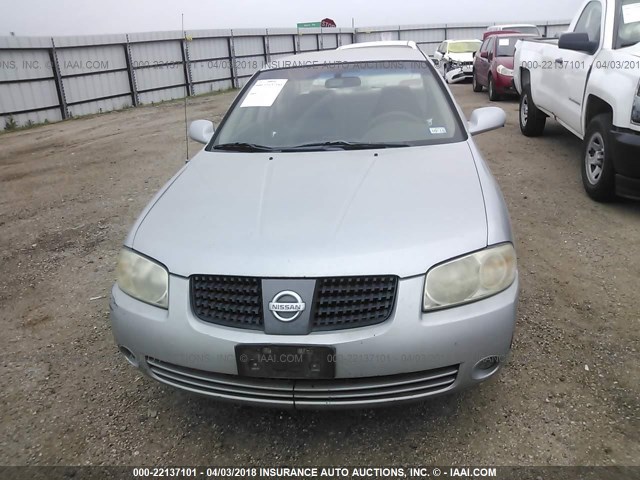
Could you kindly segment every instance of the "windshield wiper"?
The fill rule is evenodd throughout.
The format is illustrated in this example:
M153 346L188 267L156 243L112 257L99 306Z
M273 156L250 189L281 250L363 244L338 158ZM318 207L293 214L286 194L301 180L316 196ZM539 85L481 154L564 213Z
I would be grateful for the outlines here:
M288 147L282 147L282 151L314 150L331 150L338 149L349 150L372 149L407 147L410 145L403 143L372 143L362 142L340 141L329 141L323 142L311 143Z
M227 143L215 145L211 148L214 150L237 151L238 152L269 152L277 150L272 147L257 144L240 142L235 142L231 143Z

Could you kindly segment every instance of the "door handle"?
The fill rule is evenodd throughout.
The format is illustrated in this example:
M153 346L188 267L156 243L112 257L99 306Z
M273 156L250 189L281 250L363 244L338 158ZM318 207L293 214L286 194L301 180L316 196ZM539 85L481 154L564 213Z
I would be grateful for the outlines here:
M564 63L563 58L556 58L555 61L555 63L559 64L563 64Z

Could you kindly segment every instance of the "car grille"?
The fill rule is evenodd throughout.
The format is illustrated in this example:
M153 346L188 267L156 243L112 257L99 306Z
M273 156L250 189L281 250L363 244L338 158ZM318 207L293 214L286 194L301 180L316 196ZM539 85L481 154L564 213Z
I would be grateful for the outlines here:
M388 319L392 312L397 289L398 276L383 276L337 277L320 278L317 282L311 321L312 330L332 330L365 326L380 323ZM261 278L252 277L202 275L193 275L190 282L192 308L196 316L202 320L212 323L240 328L255 329L264 329L263 320Z
M370 325L383 322L390 316L393 308L397 287L397 276L368 276L366 277L346 277L324 278L319 279L316 288L315 312L313 316L312 323L314 330L328 330Z
M286 406L302 408L372 406L389 402L418 400L451 389L457 377L459 366L455 365L426 371L353 379L309 380L288 380L252 378L216 373L179 366L150 357L146 357L146 362L153 377L160 382L189 391L225 400L284 407Z
M251 277L203 275L193 275L190 282L192 308L197 317L205 321L222 325L251 329L263 329L262 297L261 282L259 278Z

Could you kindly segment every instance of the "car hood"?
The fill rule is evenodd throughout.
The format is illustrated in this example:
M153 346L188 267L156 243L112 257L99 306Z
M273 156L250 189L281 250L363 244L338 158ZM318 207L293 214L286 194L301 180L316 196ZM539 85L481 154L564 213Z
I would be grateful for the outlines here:
M640 42L637 43L632 45L618 50L620 51L618 52L622 52L638 57L640 57Z
M447 54L447 57L451 60L463 62L470 62L474 60L473 52L470 52L456 53L451 52Z
M183 276L199 273L279 277L306 277L389 274L405 277L424 273L433 264L486 246L487 228L483 196L472 153L466 141L453 144L378 150L272 153L200 152L164 192L158 195L133 234L131 247L163 263L172 273Z
M513 69L514 61L514 57L495 57L495 61L496 67L500 65L501 65L509 69Z

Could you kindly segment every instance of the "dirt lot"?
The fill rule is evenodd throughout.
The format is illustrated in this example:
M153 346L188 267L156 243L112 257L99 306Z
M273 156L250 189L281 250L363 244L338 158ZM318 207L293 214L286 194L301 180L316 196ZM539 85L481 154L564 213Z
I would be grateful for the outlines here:
M286 412L239 407L185 394L146 379L123 360L113 343L108 316L108 297L119 247L136 216L158 188L185 162L182 103L145 107L0 135L0 366L0 464L148 464L339 464L640 465L640 356L639 351L640 203L622 202L604 205L591 202L583 192L579 172L580 142L551 120L542 139L525 139L517 128L517 102L500 102L509 115L507 127L476 138L502 188L508 204L517 241L522 288L516 337L511 361L498 378L470 391L406 407L366 411L324 412ZM189 117L219 120L233 97L232 93L192 100ZM469 84L452 88L466 113L489 104L486 94L473 94Z

